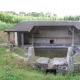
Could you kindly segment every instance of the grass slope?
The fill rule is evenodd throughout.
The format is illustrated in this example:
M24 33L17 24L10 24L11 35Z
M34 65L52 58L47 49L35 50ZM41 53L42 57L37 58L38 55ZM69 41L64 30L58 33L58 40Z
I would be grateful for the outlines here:
M26 58L29 57L25 54L24 53L24 52L22 48L15 48L14 50L14 54L15 53Z
M39 71L40 70L35 70L30 67L27 65L21 60L14 57L11 53L7 53L6 51L7 47L1 46L0 47L0 80L80 80L80 75L74 76L69 74L69 73L64 76L63 76L60 74L56 75L56 76L52 74L47 74L46 76L46 74Z
M13 26L14 24L7 23L1 22L0 23L0 30L4 30Z
M3 22L0 21L0 45L2 43L6 43L7 41L7 34L8 33L4 32L4 30L13 26L14 24L7 23ZM12 33L10 38L12 39L10 40L13 40Z

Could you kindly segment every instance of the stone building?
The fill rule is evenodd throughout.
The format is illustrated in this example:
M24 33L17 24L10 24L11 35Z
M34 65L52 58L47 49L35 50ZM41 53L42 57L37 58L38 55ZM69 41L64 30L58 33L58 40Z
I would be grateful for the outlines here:
M31 48L34 48L31 50L30 48L30 51L29 52L33 54L34 50L32 50L35 48L68 48L68 52L67 59L63 58L54 58L54 62L53 63L56 63L53 65L58 65L60 68L61 66L61 69L57 68L56 69L59 73L60 71L64 72L68 70L70 71L70 70L74 71L72 70L73 68L73 48L74 50L77 53L75 54L80 53L80 22L78 21L22 21L12 27L8 29L7 29L3 32L7 32L8 36L8 45L10 48L10 32L13 32L15 36L14 35L15 40L14 45L17 47L23 47L21 48L27 47L34 46ZM64 64L63 62L66 62L69 69L66 68ZM51 69L55 68L53 66L52 63L53 62L49 62L51 63L51 65L48 66L51 67L52 67L54 68L49 68ZM32 58L32 56L30 56L29 61L30 64L30 58L32 62L33 61ZM42 60L41 58L42 63L43 61L47 61L45 60ZM48 61L47 60L48 63L50 60L49 58ZM47 67L48 65L48 64L47 62ZM60 67L59 65L57 64L60 64ZM62 62L63 64L61 64ZM65 71L64 69L65 67ZM50 55L50 52L49 53Z
M23 47L28 45L30 46L34 46L36 48L42 48L46 47L48 48L57 47L55 46L60 47L64 47L78 45L80 44L80 22L78 21L22 21L12 27L8 29L7 29L3 32L7 32L8 34L8 46L10 43L10 32L14 32L15 36L15 40L14 45L18 47L18 46L22 46Z

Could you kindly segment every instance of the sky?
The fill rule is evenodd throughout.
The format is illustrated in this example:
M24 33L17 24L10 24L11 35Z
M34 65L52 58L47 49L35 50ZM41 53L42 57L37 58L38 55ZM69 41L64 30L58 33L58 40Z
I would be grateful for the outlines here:
M43 13L49 12L57 14L57 16L61 17L65 16L74 15L72 16L80 15L80 0L0 0L0 11L14 11L18 13L22 11L27 12L25 13L34 12L45 12Z

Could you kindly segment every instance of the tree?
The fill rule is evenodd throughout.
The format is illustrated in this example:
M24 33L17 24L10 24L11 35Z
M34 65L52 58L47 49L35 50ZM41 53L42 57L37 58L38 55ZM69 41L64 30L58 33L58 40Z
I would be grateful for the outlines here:
M28 15L26 16L32 16L32 13L30 12L26 14Z
M51 13L49 12L48 11L45 15L45 16L50 17L51 17Z
M41 11L39 14L39 17L43 17L44 15L43 11L42 13Z
M53 16L56 17L57 17L57 14L53 13Z
M32 16L37 17L39 16L39 13L36 12L32 12Z
M26 13L22 11L23 12L19 12L19 16L20 15L26 16L27 14Z
M64 20L75 20L74 16L66 16L65 15Z
M12 11L3 11L8 14L18 15L16 12Z

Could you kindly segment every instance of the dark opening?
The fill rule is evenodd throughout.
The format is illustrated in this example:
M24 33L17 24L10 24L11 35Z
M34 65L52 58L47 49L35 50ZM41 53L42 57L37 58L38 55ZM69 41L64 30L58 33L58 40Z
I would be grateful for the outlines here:
M56 73L56 69L46 69L46 75L48 73L52 73L56 75L57 71Z
M54 42L54 40L50 40L50 44L53 44Z

